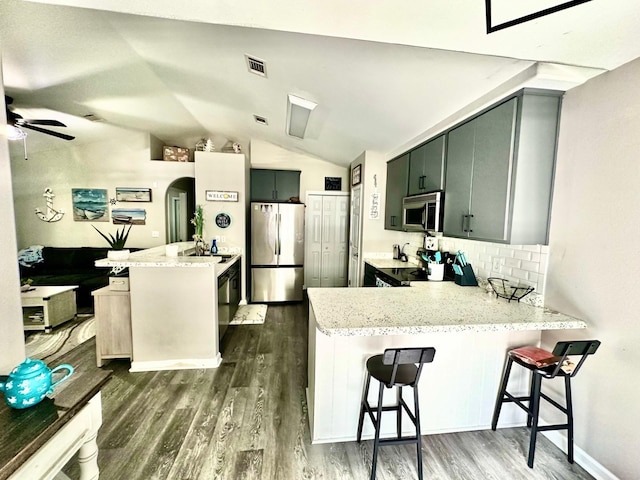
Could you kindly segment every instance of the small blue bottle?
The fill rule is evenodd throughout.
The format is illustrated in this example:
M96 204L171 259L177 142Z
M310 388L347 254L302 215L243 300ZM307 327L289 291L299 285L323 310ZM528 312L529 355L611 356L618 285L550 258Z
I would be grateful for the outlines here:
M210 250L211 255L219 253L218 252L218 248L216 243L216 239L212 239L211 247Z

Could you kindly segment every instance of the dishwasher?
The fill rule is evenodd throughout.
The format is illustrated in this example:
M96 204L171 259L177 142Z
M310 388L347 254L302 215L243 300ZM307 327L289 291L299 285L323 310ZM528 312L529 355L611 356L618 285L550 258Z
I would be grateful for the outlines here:
M218 277L218 338L220 342L223 336L226 331L230 321L230 292L229 271L227 270Z
M229 283L229 294L228 299L229 307L229 321L233 320L234 316L237 311L240 300L240 262L238 261L228 270L229 278L228 285Z

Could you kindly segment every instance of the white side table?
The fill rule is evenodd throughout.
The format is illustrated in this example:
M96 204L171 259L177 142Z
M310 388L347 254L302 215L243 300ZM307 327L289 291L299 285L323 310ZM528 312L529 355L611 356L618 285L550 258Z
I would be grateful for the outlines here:
M71 286L36 286L31 290L21 293L21 299L23 311L24 327L25 330L43 330L49 333L53 327L74 318L77 314L76 295L75 291L78 287L76 284Z

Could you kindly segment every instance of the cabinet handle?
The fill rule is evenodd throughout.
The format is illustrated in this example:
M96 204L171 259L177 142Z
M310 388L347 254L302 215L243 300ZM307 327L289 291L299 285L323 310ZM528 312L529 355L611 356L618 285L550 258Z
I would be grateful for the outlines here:
M392 215L390 218L390 225L392 226L396 226L395 219L397 217Z
M473 231L471 228L471 219L475 216L471 214L467 214L469 215L463 215L463 224L462 226L463 232L468 233L472 233Z
M419 189L425 189L425 182L426 176L423 176L419 177Z

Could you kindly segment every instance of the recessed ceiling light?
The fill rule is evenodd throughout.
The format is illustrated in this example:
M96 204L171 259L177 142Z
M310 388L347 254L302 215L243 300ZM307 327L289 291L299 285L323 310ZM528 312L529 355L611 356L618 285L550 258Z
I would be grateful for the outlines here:
M304 136L310 114L317 105L317 104L308 100L289 94L288 97L287 120L287 132L290 136L294 136L302 139Z
M265 77L267 77L266 64L263 60L256 58L256 57L245 54L245 58L249 72Z

